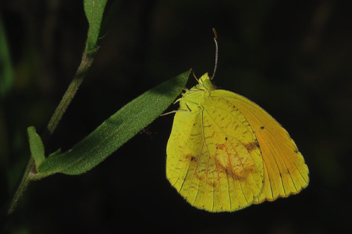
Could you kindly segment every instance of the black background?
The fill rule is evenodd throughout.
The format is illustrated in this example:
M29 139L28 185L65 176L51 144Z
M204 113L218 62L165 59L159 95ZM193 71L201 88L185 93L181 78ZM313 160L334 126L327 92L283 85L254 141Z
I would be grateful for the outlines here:
M212 73L214 64L213 26L218 31L219 62L215 83L218 87L244 95L264 108L286 128L302 153L310 170L310 185L299 194L288 198L253 206L234 213L209 213L192 207L171 187L165 176L166 145L171 130L173 115L157 118L148 128L149 134L138 134L94 169L80 176L55 175L31 183L8 228L16 233L65 233L73 231L79 233L315 233L345 233L351 230L351 178L350 174L352 145L350 136L352 121L352 26L351 5L340 1L317 0L312 1L264 0L236 1L232 0L214 1L189 0L171 1L154 1L132 0L123 2L106 36L91 69L51 140L48 150L52 152L60 147L64 150L69 149L125 104L145 91L191 68L198 77L207 72ZM0 129L4 147L0 149L1 159L1 200L3 201L18 178L29 157L26 133L26 128L33 124L40 133L45 127L79 65L84 46L88 26L81 1L44 1L6 0L0 2L0 10L12 56L15 84L10 96L0 102L2 113ZM196 82L191 76L187 87L195 86ZM177 109L178 105L172 105L169 110Z

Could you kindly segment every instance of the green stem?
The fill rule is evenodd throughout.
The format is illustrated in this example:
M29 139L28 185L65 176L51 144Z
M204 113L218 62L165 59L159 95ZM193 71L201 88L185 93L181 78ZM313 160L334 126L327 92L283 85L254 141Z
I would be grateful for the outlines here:
M24 193L31 179L34 174L33 167L35 170L35 164L33 158L31 157L28 163L21 180L19 182L17 186L17 188L12 195L5 205L4 205L0 215L0 221L1 219L0 227L0 231L4 228L8 219L13 212L19 200Z
M78 89L84 78L94 59L97 49L90 53L85 52L82 57L81 63L74 77L62 99L55 111L48 124L46 129L42 135L42 139L45 146L48 141L50 137L53 133L66 110L68 106L71 102ZM10 215L14 210L19 200L24 193L30 182L37 172L33 158L31 157L28 163L25 171L22 178L13 194L10 198L9 202L3 207L3 212L0 216L1 221L3 226L5 223L5 217Z
M46 129L42 135L42 140L45 146L48 141L50 137L53 133L71 101L76 93L86 74L94 59L94 57L96 53L94 52L92 53L86 53L83 55L81 63L74 77L62 99L55 111Z
M35 171L33 171L33 167L35 170L35 164L33 158L30 158L23 176L17 188L17 189L13 195L11 202L9 204L8 213L6 214L10 215L14 210L20 198L25 191L31 179L32 175L36 174L35 173Z

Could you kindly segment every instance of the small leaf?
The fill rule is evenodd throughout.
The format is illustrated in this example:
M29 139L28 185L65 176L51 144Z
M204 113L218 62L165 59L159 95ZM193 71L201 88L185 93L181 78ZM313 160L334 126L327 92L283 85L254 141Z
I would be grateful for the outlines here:
M84 0L84 8L85 12L89 25L88 35L87 40L86 50L90 51L94 51L96 48L100 33L100 29L104 11L107 0Z
M38 168L41 163L45 160L45 152L43 143L39 135L38 135L34 126L31 126L27 128L27 131L29 140L29 144L32 158L34 159L37 170L38 172Z
M187 81L190 71L188 71L180 75L163 83L156 87L146 92L126 105L104 122L88 136L78 143L70 150L61 154L56 154L49 157L39 166L39 177L43 177L55 173L61 173L75 175L83 173L88 171L97 165L135 135L148 125L155 119L173 102L183 89Z

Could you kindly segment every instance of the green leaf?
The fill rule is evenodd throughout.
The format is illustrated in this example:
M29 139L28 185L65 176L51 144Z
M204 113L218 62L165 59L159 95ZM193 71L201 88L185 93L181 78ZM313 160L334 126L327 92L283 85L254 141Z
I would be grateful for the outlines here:
M2 22L1 15L0 18L0 68L0 98L3 98L8 94L11 89L13 84L12 69L10 55L8 49L8 45L6 39L6 35Z
M174 78L169 80L146 92L126 105L104 122L88 136L78 143L70 150L61 154L51 155L40 165L38 179L55 173L61 173L75 175L83 173L88 171L97 165L135 135L148 125L155 119L173 102L183 89L187 81L190 71L188 71Z
M88 35L87 39L86 50L89 51L94 51L96 48L100 33L100 29L104 11L107 0L84 0L84 8L85 12L89 25Z
M45 152L43 143L39 135L38 135L34 126L31 126L27 128L27 131L29 140L29 144L32 158L34 159L37 170L38 170L39 165L45 160Z

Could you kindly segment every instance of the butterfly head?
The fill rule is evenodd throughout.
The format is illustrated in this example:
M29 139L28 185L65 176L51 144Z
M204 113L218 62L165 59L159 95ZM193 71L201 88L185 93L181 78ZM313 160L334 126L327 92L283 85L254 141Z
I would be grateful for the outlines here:
M215 90L215 86L212 84L211 79L208 74L209 73L206 73L198 80L199 84L197 85L199 89L201 89L205 91L210 91Z

